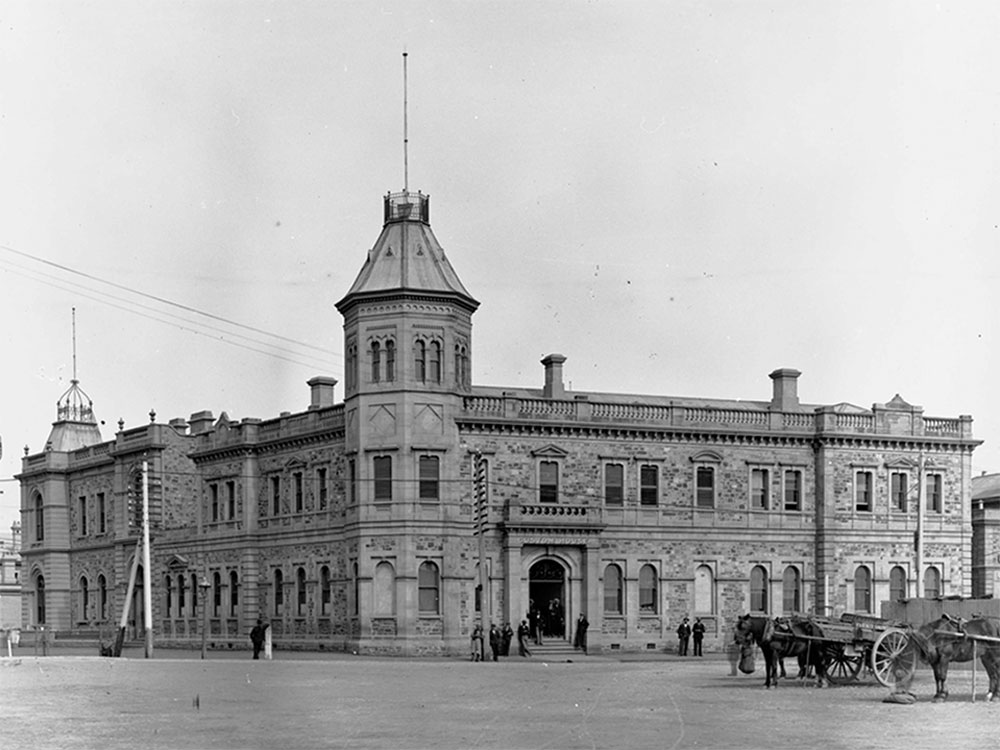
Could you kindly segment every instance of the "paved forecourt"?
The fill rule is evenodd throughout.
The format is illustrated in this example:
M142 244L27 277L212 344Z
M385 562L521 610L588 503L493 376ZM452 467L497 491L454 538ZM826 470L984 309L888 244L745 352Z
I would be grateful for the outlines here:
M8 750L23 748L290 748L681 748L843 748L992 746L1000 717L1000 704L970 703L970 672L958 671L950 677L951 703L932 704L933 678L923 669L912 687L920 702L910 706L881 703L889 691L874 683L818 690L789 680L776 690L763 690L761 675L731 676L729 664L721 660L621 661L597 656L550 662L512 657L498 663L338 656L307 658L281 654L273 661L252 661L247 654L200 660L167 652L155 659L54 655L0 660L0 682L4 694L3 747Z

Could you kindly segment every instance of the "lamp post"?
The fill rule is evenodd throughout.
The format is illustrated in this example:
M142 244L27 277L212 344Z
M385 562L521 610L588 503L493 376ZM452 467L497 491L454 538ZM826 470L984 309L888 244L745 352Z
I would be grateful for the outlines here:
M199 588L201 589L202 615L201 659L205 660L206 654L206 643L208 624L208 591L211 585L204 574L199 583Z

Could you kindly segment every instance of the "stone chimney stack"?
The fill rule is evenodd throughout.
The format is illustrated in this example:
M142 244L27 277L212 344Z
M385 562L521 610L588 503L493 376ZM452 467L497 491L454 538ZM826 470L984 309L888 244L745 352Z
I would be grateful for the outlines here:
M306 382L311 388L311 403L309 409L314 410L334 405L334 388L338 381L334 378L325 376L316 376Z
M548 399L561 399L565 398L565 391L562 368L564 362L566 361L566 357L560 354L551 354L540 360L545 368L545 380L543 392L543 396Z
M214 422L213 412L207 410L203 410L192 414L188 421L191 436L211 430Z
M801 374L800 371L790 368L778 368L769 375L773 382L773 394L770 409L778 411L787 411L796 409L799 405L797 392L797 380Z

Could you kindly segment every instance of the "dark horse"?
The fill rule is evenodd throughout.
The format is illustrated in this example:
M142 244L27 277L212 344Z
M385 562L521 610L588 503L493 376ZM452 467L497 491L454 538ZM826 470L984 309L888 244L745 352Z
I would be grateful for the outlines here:
M827 683L823 643L809 639L822 637L822 632L817 625L805 618L773 618L761 616L744 615L737 620L735 628L735 638L741 647L741 668L744 672L748 659L752 665L752 651L754 644L760 647L765 661L765 688L777 687L779 664L783 658L794 656L799 660L801 677L806 667L811 666L815 668L818 688Z
M911 633L920 655L933 669L936 685L936 693L933 700L939 702L946 700L949 694L945 686L950 661L964 662L973 660L974 638L966 636L982 636L1000 640L1000 627L995 620L980 617L965 621L946 614L939 619L924 625ZM989 676L989 700L1000 702L1000 641L975 640L981 661Z

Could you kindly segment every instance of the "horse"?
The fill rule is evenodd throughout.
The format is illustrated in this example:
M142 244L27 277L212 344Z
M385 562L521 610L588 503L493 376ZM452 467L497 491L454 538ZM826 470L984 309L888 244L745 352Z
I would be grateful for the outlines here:
M1000 625L993 619L978 616L966 621L944 614L941 618L926 624L910 633L917 647L920 657L932 667L935 676L936 692L932 701L941 703L947 699L946 679L950 662L967 662L973 659L973 638L965 636L983 636L996 639L1000 638ZM989 676L989 687L988 700L1000 702L1000 642L982 640L977 645L981 661Z
M779 665L784 677L782 659L789 656L796 656L800 665L799 677L803 677L808 666L815 667L818 688L826 685L824 650L821 644L810 641L809 637L822 637L822 631L811 620L799 618L782 618L778 620L761 616L744 615L737 620L735 628L735 639L741 646L741 670L745 672L744 666L749 665L752 672L752 651L754 643L761 648L765 664L765 688L777 687Z

